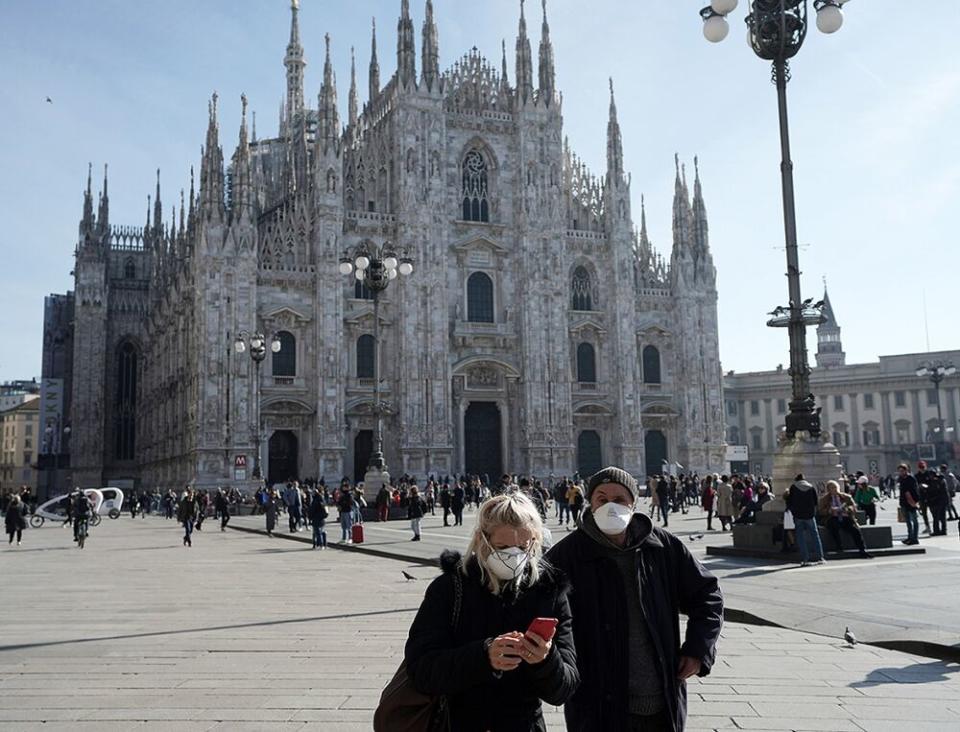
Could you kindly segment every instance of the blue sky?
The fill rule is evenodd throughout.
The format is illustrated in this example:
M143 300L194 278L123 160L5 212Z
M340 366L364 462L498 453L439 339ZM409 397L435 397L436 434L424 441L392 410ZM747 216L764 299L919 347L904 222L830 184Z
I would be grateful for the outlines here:
M88 160L100 178L104 161L110 164L111 221L142 226L157 167L162 169L163 199L169 206L199 159L211 91L219 92L221 136L227 158L232 152L239 125L241 92L248 94L261 137L275 134L284 81L283 57L289 31L289 0L46 1L0 0L0 84L4 101L0 135L5 142L0 171L0 380L40 375L43 296L68 290ZM960 70L954 50L960 3L949 0L925 3L924 15L902 0L854 0L846 6L846 24L834 37L812 31L796 60L789 91L804 295L819 295L826 276L849 362L873 360L878 354L922 351L943 348L960 347L956 322L960 290L957 220L960 168L956 126L960 116ZM645 193L651 239L668 256L674 151L689 165L698 154L720 287L720 344L724 369L768 369L787 361L786 333L765 328L765 312L786 299L775 92L767 64L754 57L745 44L745 0L731 18L731 36L721 45L708 44L701 35L700 2L683 0L549 0L548 9L566 132L574 149L598 175L604 171L608 76L614 77L627 168L632 174L635 213ZM365 90L371 16L377 16L382 81L393 72L399 0L302 1L301 30L307 56L306 93L315 100L322 76L323 34L329 31L344 115L351 44L356 46L361 91ZM434 0L443 68L474 46L499 64L500 40L506 38L511 79L519 0ZM526 3L534 54L541 27L539 2ZM418 45L424 2L412 0Z

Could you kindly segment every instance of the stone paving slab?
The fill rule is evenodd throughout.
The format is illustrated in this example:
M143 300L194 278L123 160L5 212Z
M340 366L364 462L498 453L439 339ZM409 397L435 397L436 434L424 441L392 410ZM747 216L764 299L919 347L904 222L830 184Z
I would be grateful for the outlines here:
M192 550L181 546L178 526L164 520L133 521L121 519L97 526L83 552L70 547L70 534L50 527L26 532L25 546L33 551L0 550L0 574L8 601L0 604L0 728L15 730L173 730L188 732L195 730L368 730L380 691L400 662L405 634L435 568L344 551L313 551L298 542L274 540L254 533L207 531L196 535ZM960 666L869 646L847 647L835 638L774 628L727 623L721 640L719 660L711 676L690 682L689 730L816 730L866 732L960 730ZM544 711L551 732L564 729L561 711L550 707ZM414 581L403 580L401 569L419 577Z

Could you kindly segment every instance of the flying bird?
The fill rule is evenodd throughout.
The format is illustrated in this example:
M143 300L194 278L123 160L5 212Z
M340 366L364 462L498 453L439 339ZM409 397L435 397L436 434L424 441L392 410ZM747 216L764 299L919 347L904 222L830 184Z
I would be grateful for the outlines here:
M846 643L851 647L856 645L858 641L853 633L848 626L847 626L843 637Z
M407 572L402 570L402 574L407 581L414 580L418 579L417 578Z
M53 102L53 101L48 95L45 99L46 102L52 104Z

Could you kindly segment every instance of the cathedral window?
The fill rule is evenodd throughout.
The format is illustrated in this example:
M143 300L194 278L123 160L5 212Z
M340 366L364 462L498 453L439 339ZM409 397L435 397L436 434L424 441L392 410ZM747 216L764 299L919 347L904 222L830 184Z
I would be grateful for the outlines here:
M131 257L126 260L124 267L124 277L127 279L136 279L136 265L134 259Z
M354 287L354 299L372 300L373 298L372 292L367 285L365 281L355 280Z
M479 151L470 150L464 158L462 168L462 219L466 221L489 222L488 178L487 164Z
M574 271L571 284L572 296L572 306L573 310L584 311L589 311L593 310L592 281L589 273L586 268L582 266L578 266Z
M584 342L579 344L577 348L577 374L579 383L594 383L597 381L596 374L596 367L595 350L592 344Z
M642 352L643 377L644 383L651 384L661 384L661 366L659 350L654 345L647 345Z
M358 338L356 345L357 378L362 379L375 379L375 363L376 359L375 346L373 335L365 334Z
M281 345L280 351L272 354L272 370L273 376L284 376L291 377L296 375L296 339L292 334L286 331L280 331L277 335Z
M135 456L137 386L137 375L138 358L135 346L127 340L118 348L116 370L116 395L114 407L114 457L118 460L132 460Z
M482 272L474 272L467 280L467 313L469 322L494 323L494 310L493 283L490 277Z

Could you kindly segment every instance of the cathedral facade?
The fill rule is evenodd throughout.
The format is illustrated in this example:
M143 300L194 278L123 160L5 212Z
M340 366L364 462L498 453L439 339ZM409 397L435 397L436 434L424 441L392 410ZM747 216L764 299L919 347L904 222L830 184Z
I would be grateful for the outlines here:
M653 251L643 211L636 227L611 81L606 172L592 175L566 143L545 7L536 68L521 4L513 78L508 76L506 46L499 70L473 49L444 72L439 67L438 32L428 0L418 49L407 0L402 1L397 31L397 71L382 85L374 27L365 104L352 67L345 124L341 125L328 36L322 83L314 108L304 93L304 55L295 0L286 55L286 90L277 136L264 139L248 128L245 97L238 142L225 165L218 125L218 99L213 95L198 180L166 215L159 182L142 228L110 224L106 174L97 206L89 177L75 261L74 369L70 410L73 482L82 485L249 485L259 429L264 477L275 483L291 476L361 479L372 447L375 360L379 358L386 456L391 473L568 475L618 463L637 476L660 471L665 460L702 472L725 467L721 372L718 349L716 273L709 248L706 213L697 170L692 197L679 164L675 184L672 255L666 260ZM361 283L338 272L345 251L385 244L413 259L413 275L396 279L380 297L380 344L373 343L373 301ZM261 332L281 343L259 366L232 347L241 332Z

